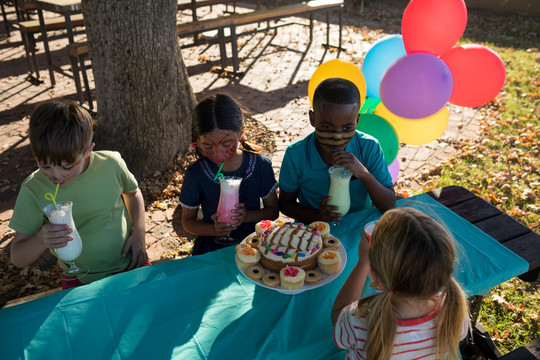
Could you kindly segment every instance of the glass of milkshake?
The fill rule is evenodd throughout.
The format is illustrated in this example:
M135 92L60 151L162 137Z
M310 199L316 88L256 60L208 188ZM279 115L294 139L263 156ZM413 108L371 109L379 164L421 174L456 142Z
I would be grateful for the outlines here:
M328 195L332 198L328 201L328 205L338 206L337 212L343 215L347 214L350 208L351 201L350 196L350 180L353 174L351 170L345 167L330 167L328 171L330 176L330 186ZM332 222L331 225L335 227L339 226L339 222Z
M220 185L220 196L217 210L218 216L217 220L221 223L227 223L234 225L238 223L238 219L232 219L233 216L238 216L238 214L233 212L232 211L239 202L239 191L242 178L238 177L219 177ZM224 245L231 245L239 242L228 234L215 240L216 243Z
M70 268L65 271L65 275L74 276L80 276L84 275L89 271L75 266L75 261L80 255L82 251L82 242L74 223L72 215L72 207L73 203L69 200L64 202L58 202L56 207L51 203L43 208L44 213L52 224L67 224L72 229L72 233L70 234L73 238L72 240L67 242L66 246L60 248L56 248L55 252L58 257L64 261L70 263ZM71 280L71 278L67 278L63 280ZM74 277L73 280L77 278L78 277Z

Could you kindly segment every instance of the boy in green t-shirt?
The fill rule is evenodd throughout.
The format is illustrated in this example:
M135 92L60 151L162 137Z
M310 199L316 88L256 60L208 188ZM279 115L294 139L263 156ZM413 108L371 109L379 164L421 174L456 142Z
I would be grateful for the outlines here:
M78 266L87 270L87 274L73 279L64 277L62 282L63 288L86 284L113 274L149 264L145 243L145 217L143 197L135 178L129 171L119 153L110 151L92 151L94 146L91 115L84 109L72 101L51 101L38 106L31 115L29 130L30 145L38 166L37 170L27 177L21 187L9 226L16 231L11 247L11 262L18 267L26 267L35 262L47 248L56 255L54 249L61 248L74 239L71 234L73 230L66 225L55 225L47 222L42 209L51 202L43 196L54 191L59 186L55 202L71 201L73 205L72 213L75 226L82 240L82 253L75 261ZM57 259L63 268L69 268L67 262Z

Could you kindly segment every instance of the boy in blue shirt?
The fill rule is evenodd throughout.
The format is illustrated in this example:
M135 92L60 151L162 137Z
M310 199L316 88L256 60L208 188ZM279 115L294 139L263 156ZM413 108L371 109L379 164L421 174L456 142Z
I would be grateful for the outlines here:
M329 166L346 167L354 173L350 183L351 205L349 212L355 212L374 205L382 212L395 207L395 195L391 179L381 147L376 139L355 129L359 119L360 99L359 89L351 82L340 78L329 78L320 83L316 89L313 98L313 110L309 111L310 123L316 130L305 138L290 145L287 149L283 160L279 178L280 193L279 198L280 211L287 216L306 222L321 221L335 222L341 220L342 214L336 212L339 207L328 205L328 193L330 181L328 170Z

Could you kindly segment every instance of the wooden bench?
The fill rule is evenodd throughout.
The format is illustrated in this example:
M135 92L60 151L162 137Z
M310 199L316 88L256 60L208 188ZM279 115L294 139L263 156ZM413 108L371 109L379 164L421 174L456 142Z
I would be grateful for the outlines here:
M226 38L224 29L230 29L230 39L232 51L234 73L238 74L239 63L238 59L237 36L246 34L250 32L236 34L236 28L241 26L307 14L309 14L310 22L309 26L310 30L310 43L312 42L313 36L313 13L323 11L327 11L327 46L330 46L329 41L329 32L330 28L329 17L329 11L339 9L339 41L338 48L341 49L342 41L342 22L343 0L315 0L311 1L281 6L238 14L234 14L218 18L177 24L178 36L192 35L196 35L213 30L217 30L220 46L220 54L222 67L224 70L227 57L225 47ZM262 29L267 31L269 27Z
M76 86L77 96L80 104L84 105L85 102L80 79L80 72L82 75L86 94L86 98L90 110L93 110L93 102L87 74L87 68L85 61L89 59L88 52L88 45L87 41L82 41L71 44L68 44L66 48L70 59L74 81Z
M30 11L35 10L37 5L29 0L0 0L0 5L2 13L4 20L5 32L8 38L11 36L9 27L11 27L18 30L18 23L27 20L31 20L30 15ZM16 14L17 21L10 24L7 17L8 12L6 11L5 6L9 6L13 8L13 11L11 12Z
M197 21L197 8L208 6L212 7L213 5L224 4L228 5L231 1L233 4L233 9L232 13L236 12L236 0L198 0L200 1L194 0L190 0L186 2L178 2L177 7L178 11L192 9L192 17L193 21Z
M39 82L39 68L37 63L36 50L36 42L34 36L37 33L41 33L41 29L39 20L30 20L19 22L19 30L20 30L26 55L29 72L29 76ZM45 29L46 32L57 30L66 29L66 24L65 17L46 18L44 19ZM84 26L83 14L75 14L70 17L71 22L73 27L79 27ZM35 72L35 76L31 75Z
M540 338L539 338L519 348L514 350L507 354L499 358L499 360L533 360L540 359Z
M501 211L486 201L460 186L449 186L441 189L434 190L427 193L431 197L486 233L505 247L521 257L529 263L529 271L517 277L524 281L534 282L540 279L540 235ZM481 307L483 296L472 296L469 300L473 333L473 341L486 357L493 359L499 358L500 353L493 343L489 334L480 324L476 323ZM539 357L512 357L508 354L500 358L506 360L519 359L523 360L530 359L536 359ZM537 350L534 354L538 354L538 340L531 343ZM523 348L519 353L530 354L529 350Z

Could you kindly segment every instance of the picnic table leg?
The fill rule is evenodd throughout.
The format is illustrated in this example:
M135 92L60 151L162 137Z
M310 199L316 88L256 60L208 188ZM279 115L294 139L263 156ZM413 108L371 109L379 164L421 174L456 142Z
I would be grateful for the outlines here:
M231 44L233 60L233 70L235 75L238 74L239 66L238 54L237 43L237 39L235 26L231 26L230 30L231 34Z
M87 75L86 71L86 67L84 63L84 57L79 57L81 65L81 70L85 87L87 95L87 98L89 105L90 110L93 110L93 102L91 94L91 92Z
M309 29L309 44L311 44L313 39L313 15L314 14L310 13L309 18L310 22Z
M10 37L9 22L8 24L7 14L5 9L4 4L2 1L0 4L2 12L2 13L4 20L5 32L8 38Z
M68 39L69 44L74 44L73 25L72 27L71 17L71 13L66 13L65 16L65 20L67 33Z
M327 33L326 31L326 45L329 46L330 46L330 28L329 15L330 11L328 10L326 13Z
M338 44L339 48L337 49L341 50L345 50L343 49L342 48L342 23L343 7L340 7L339 10L339 46Z
M218 31L219 42L220 54L220 59L222 70L224 71L226 67L227 54L226 53L226 46L225 41L224 28L219 28Z
M26 56L29 75L28 74L28 79L32 82L41 82L39 72L36 56L36 47L35 40L32 35L22 31L20 31L23 44ZM35 73L35 76L32 74Z
M80 104L83 105L84 103L84 99L81 84L79 73L80 73L78 64L79 58L79 57L74 56L70 56L71 66L72 66L73 78L75 83L77 94L78 99Z
M55 81L54 72L52 66L52 60L49 47L48 40L43 14L43 10L40 8L38 8L38 14L42 35L42 39L44 46L49 74L50 75L51 87L55 87Z

